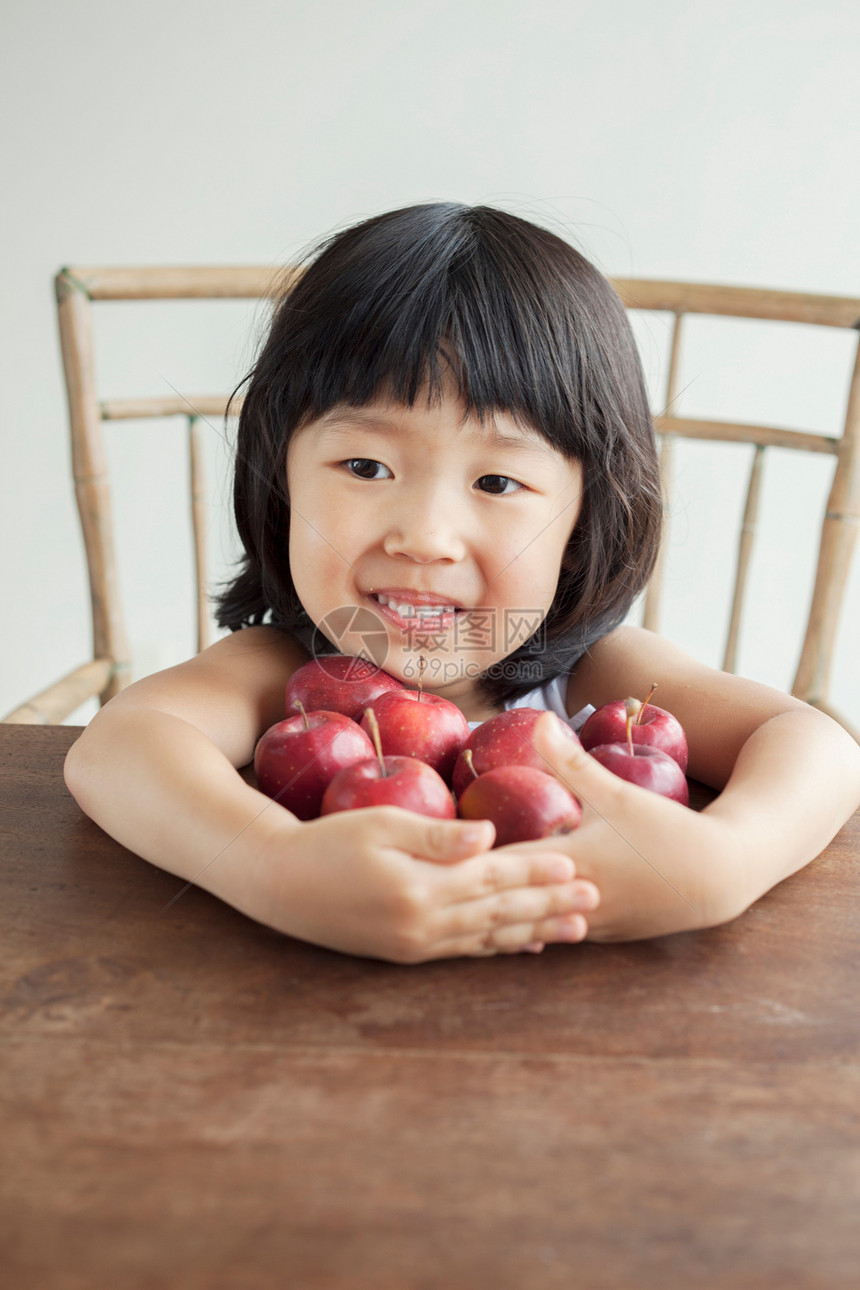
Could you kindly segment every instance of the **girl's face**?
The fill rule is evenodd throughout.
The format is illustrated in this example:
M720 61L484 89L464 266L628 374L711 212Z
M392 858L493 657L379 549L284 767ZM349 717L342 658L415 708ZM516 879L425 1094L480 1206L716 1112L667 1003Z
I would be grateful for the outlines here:
M422 391L412 408L381 400L362 407L338 406L294 434L287 453L287 480L291 509L289 561L296 592L312 620L343 653L367 656L414 689L419 680L419 657L424 657L423 688L453 700L471 720L484 717L487 703L476 696L473 683L479 674L514 651L540 627L553 600L565 548L581 509L582 471L538 434L500 412L484 423L466 412L452 385L438 404L429 406Z

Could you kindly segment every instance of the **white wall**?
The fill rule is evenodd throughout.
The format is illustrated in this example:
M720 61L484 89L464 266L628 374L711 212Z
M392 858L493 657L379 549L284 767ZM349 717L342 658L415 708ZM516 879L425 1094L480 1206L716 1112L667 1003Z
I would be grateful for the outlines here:
M860 295L860 8L851 0L726 0L721 4L671 0L417 0L413 2L152 0L146 5L6 1L0 50L3 123L2 514L3 625L0 640L0 710L5 710L89 655L86 573L73 501L51 278L66 263L282 262L322 233L394 205L439 198L496 202L574 237L607 273L688 278ZM149 431L125 424L109 432L117 478L119 542L138 672L166 665L190 652L190 551L170 508L182 501L185 462L178 422ZM851 336L810 328L793 349L781 335L771 344L750 323L712 359L704 322L685 367L685 408L834 431L843 408ZM226 389L244 370L261 324L259 313L231 304L198 306L143 306L103 306L99 378L104 395ZM740 660L744 671L783 687L789 682L814 556L811 546L826 485L815 473L812 511L802 501L809 472L773 455L763 510L773 528L757 559L751 596L762 612ZM727 578L713 569L741 500L707 448L702 464L685 451L672 547L674 594L665 629L701 656L716 663ZM860 558L852 572L835 671L834 698L860 723ZM227 500L227 455L216 423L208 433L215 500ZM656 381L666 326L657 318L640 332L647 366ZM211 535L216 574L223 577L233 544L226 519ZM203 331L190 338L191 310Z

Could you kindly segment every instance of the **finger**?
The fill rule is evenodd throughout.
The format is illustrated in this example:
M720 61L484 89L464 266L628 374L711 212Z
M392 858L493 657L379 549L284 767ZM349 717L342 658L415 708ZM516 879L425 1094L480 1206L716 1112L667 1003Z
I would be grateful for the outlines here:
M532 742L535 751L545 763L545 769L563 783L582 804L584 809L589 808L602 816L616 808L625 788L631 787L588 754L578 742L574 743L560 734L554 721L541 717L533 727Z
M449 938L438 943L435 951L437 957L457 957L461 956L480 957L518 953L536 943L580 943L588 934L587 918L580 914L569 914L530 922L473 931Z
M533 930L535 934L521 937L519 931L514 935L513 942L517 948L534 941L555 939L541 934L540 925L589 913L599 905L599 893L592 883L575 880L567 883L502 890L491 895L453 905L438 912L434 929L436 939L442 940L483 937L499 934L504 936L510 928Z
M419 858L443 865L454 865L468 858L490 850L495 839L495 828L490 820L476 821L442 820L423 816L401 808L389 806L369 809L363 814L376 817L369 824L380 827L380 840L386 848L394 848Z
M576 876L574 860L562 852L548 849L549 840L545 839L542 846L537 842L490 851L467 859L439 875L437 890L442 900L451 905L518 889L541 888L554 884L569 884Z

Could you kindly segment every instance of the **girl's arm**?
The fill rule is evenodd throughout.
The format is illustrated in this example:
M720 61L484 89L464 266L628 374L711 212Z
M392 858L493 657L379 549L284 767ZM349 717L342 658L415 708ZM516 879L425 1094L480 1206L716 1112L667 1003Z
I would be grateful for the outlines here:
M514 952L534 942L582 940L587 928L581 910L593 909L599 897L591 884L574 881L574 864L554 846L490 852L492 825L431 820L394 807L332 815L306 824L244 782L236 768L250 763L259 734L284 716L284 687L289 674L308 657L284 635L269 628L253 628L228 636L194 659L128 687L100 711L67 754L65 782L83 810L118 841L147 860L207 890L257 920L282 931L334 949L401 962L416 962L437 957Z
M705 667L648 631L623 627L598 644L579 668L568 689L570 710L632 695L644 699L654 680L660 685L653 701L673 712L686 729L690 750L689 775L722 792L700 814L617 778L579 750L553 747L542 729L534 745L584 803L583 822L564 848L577 864L577 873L594 881L601 891L601 909L588 921L593 939L633 939L716 924L738 916L766 891L816 858L860 803L860 747L838 724L790 695Z

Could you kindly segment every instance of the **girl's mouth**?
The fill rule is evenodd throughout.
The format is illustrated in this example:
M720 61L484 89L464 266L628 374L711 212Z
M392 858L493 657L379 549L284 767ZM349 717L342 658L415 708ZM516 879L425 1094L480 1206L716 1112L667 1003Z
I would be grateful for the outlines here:
M393 598L383 594L371 593L370 598L375 604L382 617L403 631L431 634L449 630L453 627L458 613L462 612L452 605L414 605L407 602L397 602Z

